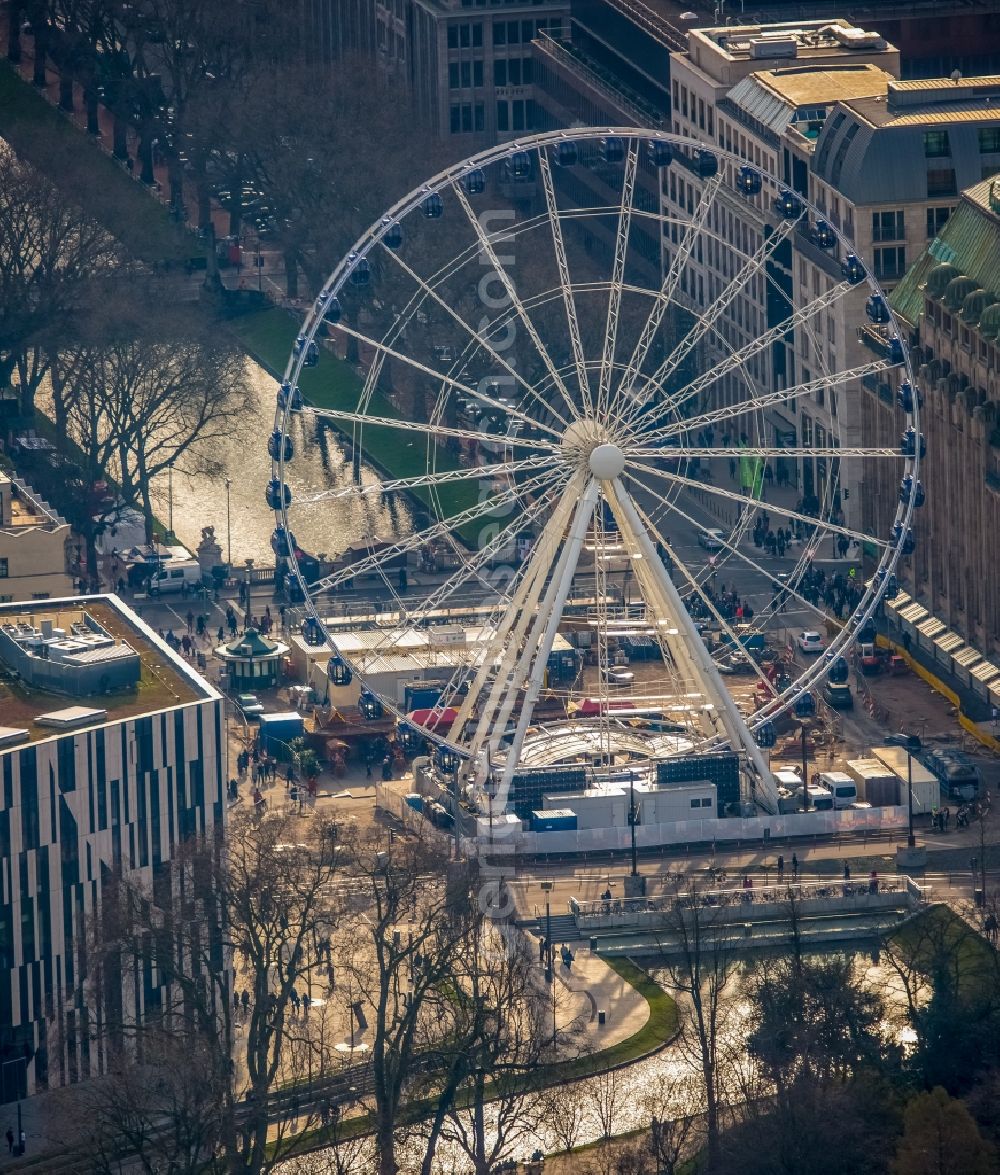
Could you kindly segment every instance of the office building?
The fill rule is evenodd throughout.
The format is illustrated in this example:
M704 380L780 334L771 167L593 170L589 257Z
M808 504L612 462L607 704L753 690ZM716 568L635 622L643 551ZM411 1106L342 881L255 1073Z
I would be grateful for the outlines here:
M413 99L414 113L444 139L461 142L468 152L536 129L532 40L542 32L561 37L569 12L569 0L502 2L492 0L404 0L380 0L376 5L376 35L378 50L384 64L407 78Z
M73 591L73 580L68 572L71 531L69 524L21 480L0 473L0 603L63 596Z
M775 177L792 192L810 199L822 219L844 234L849 248L868 260L883 289L892 290L922 248L943 227L960 191L1000 166L995 78L899 81L899 53L881 37L839 21L694 30L688 33L688 51L672 55L672 127L678 133L708 144L713 141ZM888 356L888 334L865 329L865 285L820 309L790 337L753 358L750 374L759 392L775 393ZM721 329L727 346L738 347L840 285L842 251L817 244L816 224L803 219L788 244L775 249L766 280L753 280L731 305ZM858 380L790 398L767 415L768 443L830 448L863 445ZM805 500L829 500L849 525L859 525L867 464L806 457L782 464ZM765 194L749 200L727 194L715 202L710 227L744 253L753 253L778 223ZM681 289L696 314L705 308L734 273L732 252L710 243L696 253ZM664 210L691 214L705 185L694 173L674 168L664 178ZM734 372L715 392L724 403L745 394ZM665 242L664 264L668 264L678 231L674 226Z
M122 975L121 990L95 993L84 938L88 924L117 874L137 875L155 893L170 895L169 862L184 839L221 827L224 819L225 731L222 698L115 596L99 596L0 606L0 1072L3 1101L102 1072L114 1035L107 1009L116 1008L140 1020L164 1003L166 977L151 972ZM224 966L221 943L214 944L218 965Z
M915 374L923 402L920 422L928 450L919 474L927 499L915 516L916 549L911 559L901 561L897 576L907 592L936 618L986 658L1000 655L1000 586L996 573L1000 552L997 519L1000 515L1000 180L986 180L972 186L955 201L955 210L892 294L892 304L913 331ZM899 376L891 381L869 383L865 400L866 429L875 443L898 444L903 416L895 401ZM887 472L867 503L866 524L885 532L900 489Z

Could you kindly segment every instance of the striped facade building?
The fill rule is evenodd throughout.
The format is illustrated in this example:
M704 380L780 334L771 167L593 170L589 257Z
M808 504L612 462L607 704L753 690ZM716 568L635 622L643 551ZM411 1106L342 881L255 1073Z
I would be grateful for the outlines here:
M85 941L86 928L111 880L120 874L138 874L154 893L171 893L169 862L184 839L223 827L225 812L226 723L221 696L114 596L0 606L0 1059L3 1102L102 1072L108 1043L100 1009L110 1003L143 1016L160 1005L165 993L160 975L123 974L121 992L101 993L104 1002L93 1000ZM52 672L62 658L92 665L102 646L115 665L134 663L136 680L130 690L116 680L113 693L81 694L79 673L66 676L77 695L52 690ZM44 667L46 689L32 689L20 664L15 680L5 649L7 637L16 638ZM89 635L92 648L75 655L55 646L85 643Z

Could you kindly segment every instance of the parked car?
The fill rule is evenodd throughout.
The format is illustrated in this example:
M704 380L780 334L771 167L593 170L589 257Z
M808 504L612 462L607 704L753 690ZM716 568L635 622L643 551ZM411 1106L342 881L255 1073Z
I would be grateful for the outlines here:
M755 666L748 656L739 652L735 652L723 658L718 663L718 669L720 673L730 675L751 674L755 672Z
M619 687L628 687L634 682L635 676L634 672L626 668L614 666L609 666L602 674L603 678L609 685Z
M244 717L249 720L260 717L265 712L265 708L256 695L250 694L239 694L236 699L236 703Z
M798 649L803 653L816 654L823 652L825 645L824 639L819 632L812 630L808 630L800 633L795 638Z
M709 528L698 533L698 542L701 547L710 551L717 551L722 549L725 544L725 532L719 528Z
M831 708L839 710L852 710L855 702L849 684L831 682L827 681L822 688L822 697Z

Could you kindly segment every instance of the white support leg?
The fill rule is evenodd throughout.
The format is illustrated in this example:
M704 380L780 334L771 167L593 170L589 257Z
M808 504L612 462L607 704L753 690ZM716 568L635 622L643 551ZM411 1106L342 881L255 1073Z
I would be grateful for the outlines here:
M648 565L648 571L670 613L674 617L684 657L694 662L708 699L714 704L733 750L744 750L758 778L756 794L758 800L772 815L778 811L777 793L773 778L761 752L727 689L705 645L659 557L655 547L620 479L615 478L609 487L609 500L619 525L635 541Z
M556 585L554 597L548 610L547 621L531 667L528 686L522 704L512 743L507 750L500 790L505 796L518 763L526 732L544 681L548 659L573 579L590 522L599 494L599 483L592 477L588 482L580 501L552 582Z

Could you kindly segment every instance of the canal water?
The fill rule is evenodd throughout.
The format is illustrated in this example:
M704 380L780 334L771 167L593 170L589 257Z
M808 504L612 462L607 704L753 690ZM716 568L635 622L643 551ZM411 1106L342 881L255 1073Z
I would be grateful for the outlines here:
M230 439L212 454L221 467L217 474L191 476L178 470L155 479L153 495L157 515L166 525L170 516L177 539L193 552L197 548L203 527L211 525L226 559L227 538L231 538L232 563L239 565L251 557L257 566L274 564L270 543L275 517L264 501L265 486L271 475L271 462L265 446L273 427L276 382L265 370L248 358L248 375L259 409L254 419L237 424ZM290 426L296 455L286 471L293 496L291 527L300 547L311 554L337 555L352 543L371 538L386 540L411 533L413 521L409 504L399 496L360 495L303 505L303 495L351 485L352 464L338 433L330 426L312 418L294 417ZM365 484L378 481L374 469L362 463L361 476ZM227 476L229 480L229 533L227 537Z
M670 1118L703 1111L698 1061L694 1049L680 1038L655 1055L610 1073L536 1095L524 1106L524 1116L530 1125L506 1153L524 1160L537 1148L548 1154L563 1150L566 1144L566 1131L557 1127L555 1118L576 1121L575 1146L647 1127L653 1117ZM855 968L864 985L884 997L888 1016L881 1028L887 1039L894 1039L905 1049L913 1047L914 1035L905 1022L906 999L899 979L887 964L878 962L865 947L851 950ZM747 1077L753 1064L743 1044L748 1008L739 1004L728 1011L721 1029L720 1052L729 1056L728 1064L745 1069ZM340 1169L330 1152L318 1152L282 1165L283 1175L328 1175ZM467 1175L472 1166L456 1142L444 1140L438 1146L434 1171L444 1175ZM343 1149L340 1158L354 1175L373 1175L377 1170L373 1145L370 1140ZM403 1175L416 1175L424 1151L419 1142L402 1141L399 1157ZM488 1138L495 1139L496 1109L487 1104L485 1117ZM669 975L654 973L664 988L670 990ZM677 995L680 1006L685 1007L685 998Z

